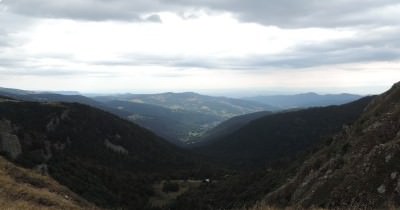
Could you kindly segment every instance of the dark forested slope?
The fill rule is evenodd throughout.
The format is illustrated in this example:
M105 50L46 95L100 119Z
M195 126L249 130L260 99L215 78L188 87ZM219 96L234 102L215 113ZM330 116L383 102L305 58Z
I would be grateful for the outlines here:
M339 131L342 127L355 121L360 115L372 97L367 97L345 105L316 108L311 108L303 110L273 114L258 119L249 123L235 132L221 138L213 140L208 144L195 149L198 152L212 157L216 160L222 160L239 167L261 166L267 163L273 162L283 157L288 158L292 157L299 153L310 149L319 143L325 138Z
M152 184L160 180L172 178L188 178L194 174L200 176L204 170L201 164L186 152L177 148L150 132L130 122L103 111L84 105L73 103L50 103L26 102L4 98L0 102L0 122L1 144L0 150L3 154L26 167L39 168L44 173L48 173L57 180L85 198L101 206L110 207L143 208L148 207L148 199L153 193Z

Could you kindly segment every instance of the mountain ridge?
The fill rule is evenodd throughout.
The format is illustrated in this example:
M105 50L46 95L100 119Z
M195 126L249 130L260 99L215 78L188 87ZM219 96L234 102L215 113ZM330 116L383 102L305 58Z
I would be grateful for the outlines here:
M359 99L364 96L346 93L334 94L318 94L314 92L309 92L307 93L303 93L291 95L277 95L263 96L263 95L251 97L245 97L244 99L258 102L268 104L281 109L300 108L314 107L321 106L335 105L339 105L351 102Z

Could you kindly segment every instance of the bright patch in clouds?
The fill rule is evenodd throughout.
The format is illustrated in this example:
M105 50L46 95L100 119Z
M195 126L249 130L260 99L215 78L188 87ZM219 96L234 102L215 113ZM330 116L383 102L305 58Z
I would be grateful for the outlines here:
M244 89L302 91L376 93L400 79L400 42L398 38L400 29L394 16L400 12L399 4L376 6L377 2L372 4L363 11L349 9L347 15L329 14L341 21L334 22L322 17L319 23L314 17L320 17L320 13L308 13L307 17L299 13L288 13L286 17L272 16L264 17L259 8L244 7L243 11L220 2L208 5L190 3L179 5L177 1L167 6L160 3L154 8L145 2L139 2L147 13L119 15L112 10L105 12L103 7L89 16L64 11L56 4L52 4L47 8L42 8L45 15L41 16L11 1L0 1L0 46L0 86L30 89L75 90L88 92L147 91L184 91ZM136 5L123 0L117 0L113 8L116 12L121 7L132 8ZM365 24L373 17L383 22L371 25ZM315 8L324 7L324 4L314 4ZM339 12L340 3L333 4ZM46 0L34 0L42 3ZM92 4L98 0L90 0ZM70 6L78 6L72 2ZM233 1L239 5L244 4Z
M59 54L69 55L81 61L116 61L131 56L135 60L135 55L140 56L179 57L197 57L201 58L212 57L220 58L231 57L242 57L254 54L275 54L284 52L299 43L315 43L338 39L348 38L354 35L355 31L345 30L319 29L317 28L284 30L273 26L267 27L257 24L241 23L234 19L228 14L210 16L203 14L190 19L185 19L173 13L160 13L162 23L149 23L105 22L82 22L70 20L50 19L39 22L29 33L31 37L27 44L23 46L24 50L30 54L48 55Z

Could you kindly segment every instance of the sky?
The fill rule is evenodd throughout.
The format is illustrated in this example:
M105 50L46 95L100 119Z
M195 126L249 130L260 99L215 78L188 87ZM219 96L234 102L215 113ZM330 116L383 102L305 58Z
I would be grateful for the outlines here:
M336 93L343 92L365 94L381 93L400 79L400 2L396 0L332 0L328 1L310 0L201 0L4 0L0 0L0 87L36 90L73 90L89 93L105 93L128 92L143 93L172 91L177 92L190 91L227 94L238 93L296 93L303 92Z

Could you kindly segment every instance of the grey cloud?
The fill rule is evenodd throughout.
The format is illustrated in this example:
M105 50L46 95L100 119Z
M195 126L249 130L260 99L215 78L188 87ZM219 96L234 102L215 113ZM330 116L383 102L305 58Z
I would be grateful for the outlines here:
M121 57L121 59L96 62L89 63L93 65L114 66L164 66L168 67L191 68L212 68L216 69L223 68L227 66L227 64L221 60L217 60L209 57L205 58L192 57L178 56L170 56L152 55L134 54L130 54Z
M148 13L156 13L162 11L171 11L180 14L184 11L190 9L207 9L213 11L222 11L231 12L243 21L255 22L266 25L275 25L279 27L292 28L315 27L344 27L366 25L395 25L400 23L398 16L400 9L400 3L396 0L349 0L345 1L339 0L326 1L312 0L255 0L251 1L235 0L205 0L201 1L193 0L112 0L108 1L102 0L87 0L83 1L73 0L65 1L43 0L3 0L2 4L6 5L9 10L21 14L41 17L64 18L94 20L116 20L143 21L140 15ZM152 17L148 20L158 20L158 17Z
M92 20L117 20L150 21L157 22L161 21L159 16L155 13L161 11L174 11L186 18L193 18L183 12L185 8L207 8L214 11L227 11L232 12L241 20L282 27L298 28L307 27L358 27L363 33L354 38L323 43L314 43L300 45L288 52L273 56L269 55L250 56L246 58L228 58L224 59L176 56L142 55L126 55L120 59L91 63L95 65L118 66L159 65L180 68L239 69L252 69L259 70L271 68L302 68L322 65L351 63L371 61L391 61L400 59L400 36L400 18L390 13L381 14L383 8L391 8L392 12L400 9L400 5L397 0L349 0L345 1L289 0L274 1L270 0L245 1L241 0L207 0L203 1L185 0L136 0L132 1L124 0L88 0L84 1L74 0L65 1L43 0L3 0L0 4L7 7L7 12L0 11L0 67L20 69L15 73L24 74L46 74L65 75L72 71L63 70L57 71L47 70L42 66L34 66L25 60L5 57L2 53L5 49L18 45L19 41L8 35L21 30L36 20L30 16L41 17L66 18ZM41 57L58 56L63 59L79 62L66 55L38 55ZM384 26L392 24L392 29L374 30L376 26ZM3 70L0 73L12 73L12 70ZM154 14L144 18L142 14Z
M281 57L277 59L271 64L279 64L286 65L297 68L302 67L307 67L319 65L333 64L350 63L376 61L391 61L400 59L400 41L397 36L400 34L400 27L389 31L365 31L354 38L329 42L322 44L312 44L299 46L288 53L280 56Z
M48 68L38 65L31 64L30 65L29 60L20 59L7 58L3 59L0 59L0 75L5 76L65 76L72 75L87 74L87 71L80 71L68 69L52 68Z
M42 64L39 61L42 59L48 58L66 60L73 62L77 61L70 55L66 54L54 54L48 55L44 54L32 56L26 55L22 53L17 55L9 55L2 53L2 48L0 45L0 76L45 76L56 77L80 75L101 76L103 75L112 76L112 72L92 71L83 70L75 69L68 69L63 66L50 65Z
M358 63L362 62L385 61L391 61L400 59L400 50L387 49L389 50L375 49L371 50L366 48L358 48L354 49L344 50L340 52L335 51L315 52L310 53L304 52L301 54L286 54L279 56L270 57L264 58L256 58L250 59L249 64L252 69L261 69L270 67L287 68L304 68L335 64Z
M21 44L22 40L19 39L12 35L17 33L25 28L30 25L33 21L28 18L22 17L23 16L13 14L8 12L0 11L0 54L4 49L9 48Z
M294 69L336 64L358 63L365 62L396 61L400 60L400 41L398 37L400 33L400 27L387 30L366 30L352 38L326 42L324 43L312 43L300 45L287 52L276 55L264 55L250 56L244 59L230 59L224 62L231 64L239 69L257 69L280 68L290 68Z
M33 66L13 65L13 68L0 68L0 75L4 76L29 76L52 77L58 77L75 76L108 77L112 77L116 75L112 72L96 71L88 72L87 70L75 69L71 69L49 68L45 68L38 66ZM2 65L3 64L1 60L0 61L0 65Z
M1 30L0 31L0 49L3 47L7 47L11 46L11 45L7 39L7 37L8 39L7 34L3 34Z
M12 70L0 70L0 73L4 76L11 76L9 75L16 76L50 76L48 77L58 76L77 75L78 73L72 73L72 71L64 70L65 71L57 70L42 70L22 69L14 69ZM83 72L79 73L80 75Z
M155 15L152 15L144 19L146 21L150 22L161 23L162 21L159 15L153 14Z
M321 43L312 43L300 45L289 51L276 55L254 55L243 58L237 58L233 57L229 58L218 59L210 57L205 58L197 57L173 56L145 55L141 54L125 55L118 60L98 62L92 64L99 65L118 66L141 65L157 65L181 68L227 69L246 70L246 69L263 70L277 68L289 68L294 69L312 67L325 65L382 61L393 61L400 60L400 39L397 38L400 33L400 28L394 28L390 30L367 30L353 38L346 39Z
M400 11L399 2L395 0L349 0L345 1L335 0L329 1L307 0L282 0L278 1L272 0L257 0L253 1L233 0L197 1L192 0L172 0L174 2L181 5L203 7L222 11L233 12L240 19L244 21L255 22L267 25L275 25L279 27L292 28L315 27L343 27L359 25L378 25L387 24L391 25L400 23L397 15ZM392 8L392 14L382 14L385 8ZM164 0L164 2L170 2L170 0Z
M400 51L398 47L399 42L395 43L390 47L375 47L372 45L358 43L359 45L348 46L345 48L341 48L344 43L338 42L335 42L324 45L301 47L294 49L290 52L272 56L269 55L249 57L239 61L231 61L236 62L235 66L241 67L238 69L247 69L262 70L270 68L280 68L293 69L313 67L328 65L369 62L392 61L396 61L400 60ZM336 43L337 47L334 47Z
M155 77L170 78L187 77L191 76L191 74L179 73L157 73L159 74L154 74Z
M158 11L166 6L159 5L158 1L134 0L136 1L122 0L112 0L108 1L100 0L87 0L83 1L73 0L64 1L42 0L3 0L3 4L6 5L7 9L15 13L31 16L39 17L56 18L78 19L99 21L110 20L144 21L140 16L142 13L150 13ZM150 19L154 20L155 16Z
M0 60L0 67L3 68L11 68L20 67L23 62L25 62L21 59L13 58L1 57ZM0 56L4 56L2 55L0 54ZM1 51L1 47L0 49Z

